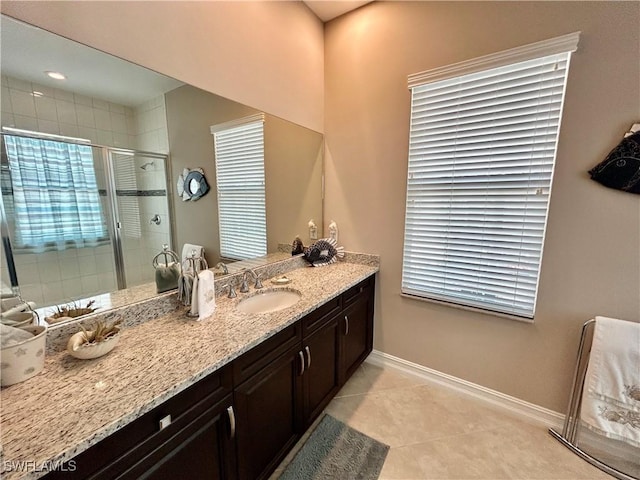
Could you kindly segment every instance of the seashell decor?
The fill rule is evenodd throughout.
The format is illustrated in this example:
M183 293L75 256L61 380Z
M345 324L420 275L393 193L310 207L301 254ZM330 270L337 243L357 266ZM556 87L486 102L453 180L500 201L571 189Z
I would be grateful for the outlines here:
M67 344L67 350L69 354L79 359L94 359L109 353L118 343L120 335L119 321L107 326L104 322L98 322L93 330L87 331L84 327L80 326L82 330L71 336Z

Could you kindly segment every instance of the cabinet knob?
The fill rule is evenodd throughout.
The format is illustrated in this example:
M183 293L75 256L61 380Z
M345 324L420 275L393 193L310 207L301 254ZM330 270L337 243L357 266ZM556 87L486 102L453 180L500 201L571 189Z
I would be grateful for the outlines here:
M345 335L348 335L349 333L349 320L347 315L344 316L345 324Z

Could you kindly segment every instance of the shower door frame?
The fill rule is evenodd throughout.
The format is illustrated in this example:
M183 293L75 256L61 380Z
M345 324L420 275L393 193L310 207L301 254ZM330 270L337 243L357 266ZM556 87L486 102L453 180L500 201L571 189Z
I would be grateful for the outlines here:
M173 202L171 201L172 195L172 185L170 177L170 159L168 154L164 154L139 150L115 147L103 146L102 151L104 169L106 174L107 188L109 195L110 222L108 222L108 229L110 233L114 255L116 278L116 283L119 291L127 287L124 259L124 251L122 246L121 225L120 215L117 202L115 172L113 165L113 154L119 154L132 157L132 159L139 155L145 157L164 161L167 206L169 219L173 221L174 215ZM170 247L175 246L175 237L174 226L175 222L170 221L169 236L169 243Z

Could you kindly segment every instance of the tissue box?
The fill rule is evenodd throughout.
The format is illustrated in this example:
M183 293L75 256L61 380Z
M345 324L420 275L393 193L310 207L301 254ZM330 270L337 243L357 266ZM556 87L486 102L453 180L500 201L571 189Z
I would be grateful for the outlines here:
M29 326L22 329L33 333L33 337L16 344L1 349L0 354L0 386L8 386L28 379L42 371L44 365L47 327L42 326Z

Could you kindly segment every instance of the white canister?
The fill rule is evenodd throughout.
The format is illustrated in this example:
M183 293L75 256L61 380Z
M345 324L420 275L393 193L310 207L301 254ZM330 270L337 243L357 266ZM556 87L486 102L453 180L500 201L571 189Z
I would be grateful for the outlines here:
M13 345L1 349L0 354L0 386L8 386L26 380L38 374L44 367L47 328L44 326L35 325L21 328L31 333L33 337Z

